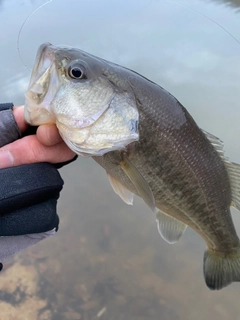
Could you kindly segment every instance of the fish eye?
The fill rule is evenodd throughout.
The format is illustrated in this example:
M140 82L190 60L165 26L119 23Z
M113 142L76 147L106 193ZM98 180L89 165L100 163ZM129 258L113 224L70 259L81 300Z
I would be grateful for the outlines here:
M68 68L68 73L69 77L72 77L70 78L78 80L81 79L86 79L86 76L85 71L83 67L79 65L73 65Z

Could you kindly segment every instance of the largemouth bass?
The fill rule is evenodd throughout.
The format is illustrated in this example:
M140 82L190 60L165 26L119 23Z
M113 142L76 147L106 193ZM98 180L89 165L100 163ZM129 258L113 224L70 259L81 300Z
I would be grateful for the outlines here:
M29 87L26 94L25 119L31 126L49 123L56 123L60 133L67 145L79 155L90 156L105 169L114 190L127 204L133 204L133 194L140 196L156 215L159 232L168 243L175 243L181 236L188 225L205 240L207 247L204 257L204 273L206 284L210 289L219 290L234 281L240 281L240 243L231 218L230 205L240 211L240 166L229 161L224 155L222 142L214 136L201 130L187 111L178 100L160 86L131 70L70 47L59 47L46 43L39 48Z

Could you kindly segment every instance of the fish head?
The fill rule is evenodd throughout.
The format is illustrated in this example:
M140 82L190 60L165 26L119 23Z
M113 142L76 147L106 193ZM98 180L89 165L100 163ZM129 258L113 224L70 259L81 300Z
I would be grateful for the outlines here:
M92 156L100 156L109 151L124 149L129 144L139 139L138 127L139 113L137 108L135 95L131 87L126 81L121 67L91 55L81 50L65 46L54 46L49 43L45 43L39 48L28 89L26 93L25 110L25 120L31 125L37 126L42 124L55 123L63 139L70 148L79 155Z

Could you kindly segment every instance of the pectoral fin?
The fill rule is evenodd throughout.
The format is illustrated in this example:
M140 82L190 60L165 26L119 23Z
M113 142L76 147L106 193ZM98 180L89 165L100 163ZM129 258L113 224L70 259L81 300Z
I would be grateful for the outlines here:
M187 225L180 221L164 213L159 210L157 210L156 215L156 220L158 228L158 230L163 239L167 242L171 244L176 243L180 238L185 231L187 227Z
M134 194L127 189L117 180L108 173L107 173L110 183L115 193L119 195L120 197L126 204L131 205L133 204L133 200Z
M131 181L135 187L139 195L145 202L150 208L154 213L155 211L155 201L151 190L148 184L141 174L133 164L127 157L128 156L123 156L123 160L120 164L120 165L122 169Z

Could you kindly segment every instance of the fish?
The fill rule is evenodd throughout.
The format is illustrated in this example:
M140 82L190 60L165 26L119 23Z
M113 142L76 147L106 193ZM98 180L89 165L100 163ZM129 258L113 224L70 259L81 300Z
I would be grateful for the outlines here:
M188 226L198 233L206 243L203 261L203 272L206 284L210 290L219 290L240 279L240 242L231 217L230 206L240 211L240 165L232 162L225 156L223 143L220 139L198 127L191 115L177 99L162 87L134 71L90 54L79 49L66 46L55 46L49 43L44 43L39 47L26 96L24 116L29 125L37 126L42 124L55 123L64 141L76 154L92 158L105 169L113 190L129 205L133 204L134 195L141 197L147 205L155 214L158 230L163 239L171 244L176 243L184 233Z

